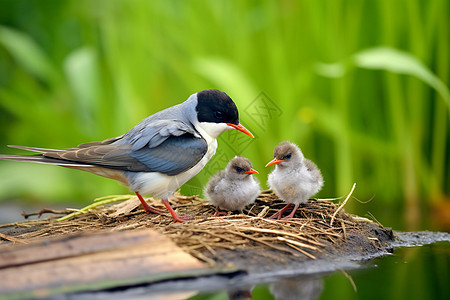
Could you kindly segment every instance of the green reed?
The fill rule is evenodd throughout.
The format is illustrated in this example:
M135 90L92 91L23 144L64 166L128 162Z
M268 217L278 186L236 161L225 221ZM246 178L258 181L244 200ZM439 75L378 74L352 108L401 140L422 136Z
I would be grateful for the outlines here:
M282 139L298 143L305 155L321 166L327 184L319 197L343 196L355 181L359 184L355 194L361 200L377 197L360 211L372 210L377 214L390 214L380 208L388 207L404 212L409 226L419 225L420 207L442 201L449 192L449 79L448 2L444 0L426 1L387 0L369 1L122 1L61 1L56 5L50 1L2 1L3 11L0 16L0 132L2 153L17 152L6 148L6 143L50 147L68 147L90 140L98 140L122 134L147 115L183 101L190 94L205 88L217 88L225 91L237 102L242 120L258 137L248 145L229 132L219 139L219 151L208 167L181 189L186 193L199 193L210 175L225 166L226 161L238 153L251 159L264 186L269 169L263 167L271 159L273 147ZM0 198L23 197L45 201L64 201L76 199L84 204L96 197L127 191L113 182L90 175L48 166L32 166L0 161L0 190ZM261 91L280 109L272 115L263 110L265 117L252 115Z

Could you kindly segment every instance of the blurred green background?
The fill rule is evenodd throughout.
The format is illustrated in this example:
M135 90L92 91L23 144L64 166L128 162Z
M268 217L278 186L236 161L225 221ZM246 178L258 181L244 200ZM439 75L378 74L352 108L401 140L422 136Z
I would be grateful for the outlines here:
M292 140L321 168L326 182L318 196L322 198L345 196L356 181L355 197L367 204L350 201L346 210L363 215L372 214L383 224L398 229L450 229L450 177L449 90L450 2L446 0L249 1L196 1L94 0L52 1L0 0L0 154L24 153L5 146L11 144L57 148L71 147L84 142L100 140L123 134L148 115L183 101L191 94L203 89L216 88L227 92L238 105L241 120L257 137L253 140L238 132L227 132L220 137L218 153L202 172L183 187L182 193L199 194L210 175L222 168L236 153L250 158L264 187L269 169L263 166L271 159L274 146L282 140ZM85 173L52 166L0 161L0 201L26 207L29 203L86 205L99 196L130 192L113 181Z

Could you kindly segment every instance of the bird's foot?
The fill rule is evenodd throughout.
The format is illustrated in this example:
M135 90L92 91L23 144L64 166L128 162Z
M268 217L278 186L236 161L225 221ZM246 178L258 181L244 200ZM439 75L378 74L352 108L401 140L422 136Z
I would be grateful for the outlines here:
M285 220L294 218L295 213L297 210L299 206L299 204L295 204L294 208L293 209L289 215L285 217L282 218L282 220Z
M143 207L145 212L149 214L149 213L153 213L160 214L160 215L164 214L164 211L161 210L148 205L144 198L138 193L136 191L136 194L141 203Z
M226 216L227 214L227 212L219 211L219 210L217 207L215 213L213 216L216 217Z
M275 213L269 217L267 218L270 219L275 220L279 220L281 217L281 211L279 211Z
M267 219L273 219L280 220L281 217L284 212L291 204L292 203L288 203L287 205L274 214Z
M163 199L162 201L163 203L169 211L169 212L174 220L178 222L184 222L190 219L189 217L183 216L179 216L173 209L167 199ZM149 206L144 199L139 193L135 192L139 199L146 213L155 213L161 215L165 215L165 211Z
M178 222L182 223L191 219L191 217L179 215L175 213L173 214L171 213L173 220L177 221Z
M185 216L181 216L176 213L171 206L168 200L166 199L162 199L163 204L164 204L169 211L173 219L178 222L184 222L192 218Z

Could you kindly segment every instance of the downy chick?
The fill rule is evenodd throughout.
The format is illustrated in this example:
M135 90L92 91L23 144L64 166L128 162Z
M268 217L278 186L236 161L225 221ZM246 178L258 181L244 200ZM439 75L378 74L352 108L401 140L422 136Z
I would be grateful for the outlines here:
M285 207L270 217L272 219L280 219L284 211L293 203L295 206L291 213L285 219L292 218L301 203L306 203L308 199L320 191L324 183L323 178L319 169L311 160L306 159L298 146L292 142L284 141L274 148L274 159L265 166L276 165L274 170L269 175L268 180L268 184L278 197L288 203Z
M242 211L245 206L254 202L261 190L259 183L251 174L258 174L258 172L252 168L252 164L247 158L235 156L228 164L225 169L220 171L212 177L205 187L204 192L206 197L212 205L216 206L216 211L215 216L220 215L219 209L222 209L230 211L238 210Z

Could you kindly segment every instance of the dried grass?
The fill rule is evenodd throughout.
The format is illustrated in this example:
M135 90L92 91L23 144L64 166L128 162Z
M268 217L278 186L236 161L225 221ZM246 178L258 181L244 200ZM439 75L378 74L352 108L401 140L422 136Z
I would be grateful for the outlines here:
M128 199L124 202L113 205L101 205L91 209L82 209L70 218L65 217L57 221L55 217L12 224L0 225L0 232L4 232L2 236L5 241L0 241L0 246L10 245L14 241L27 242L49 236L58 236L85 231L109 231L130 230L138 228L153 228L168 236L179 246L187 252L213 266L224 251L264 249L269 253L291 257L302 257L306 259L316 259L326 247L338 247L343 243L350 232L364 232L364 224L373 223L369 220L348 214L342 208L350 196L339 206L328 201L311 200L298 209L293 219L285 220L272 220L264 217L272 214L286 204L270 191L263 191L253 205L244 211L244 214L229 214L223 217L212 217L214 210L206 201L195 196L189 197L179 195L170 201L180 214L192 216L192 219L184 223L175 223L169 216L144 213L136 198L120 196L121 200ZM148 198L149 204L158 207L163 207L159 200Z

